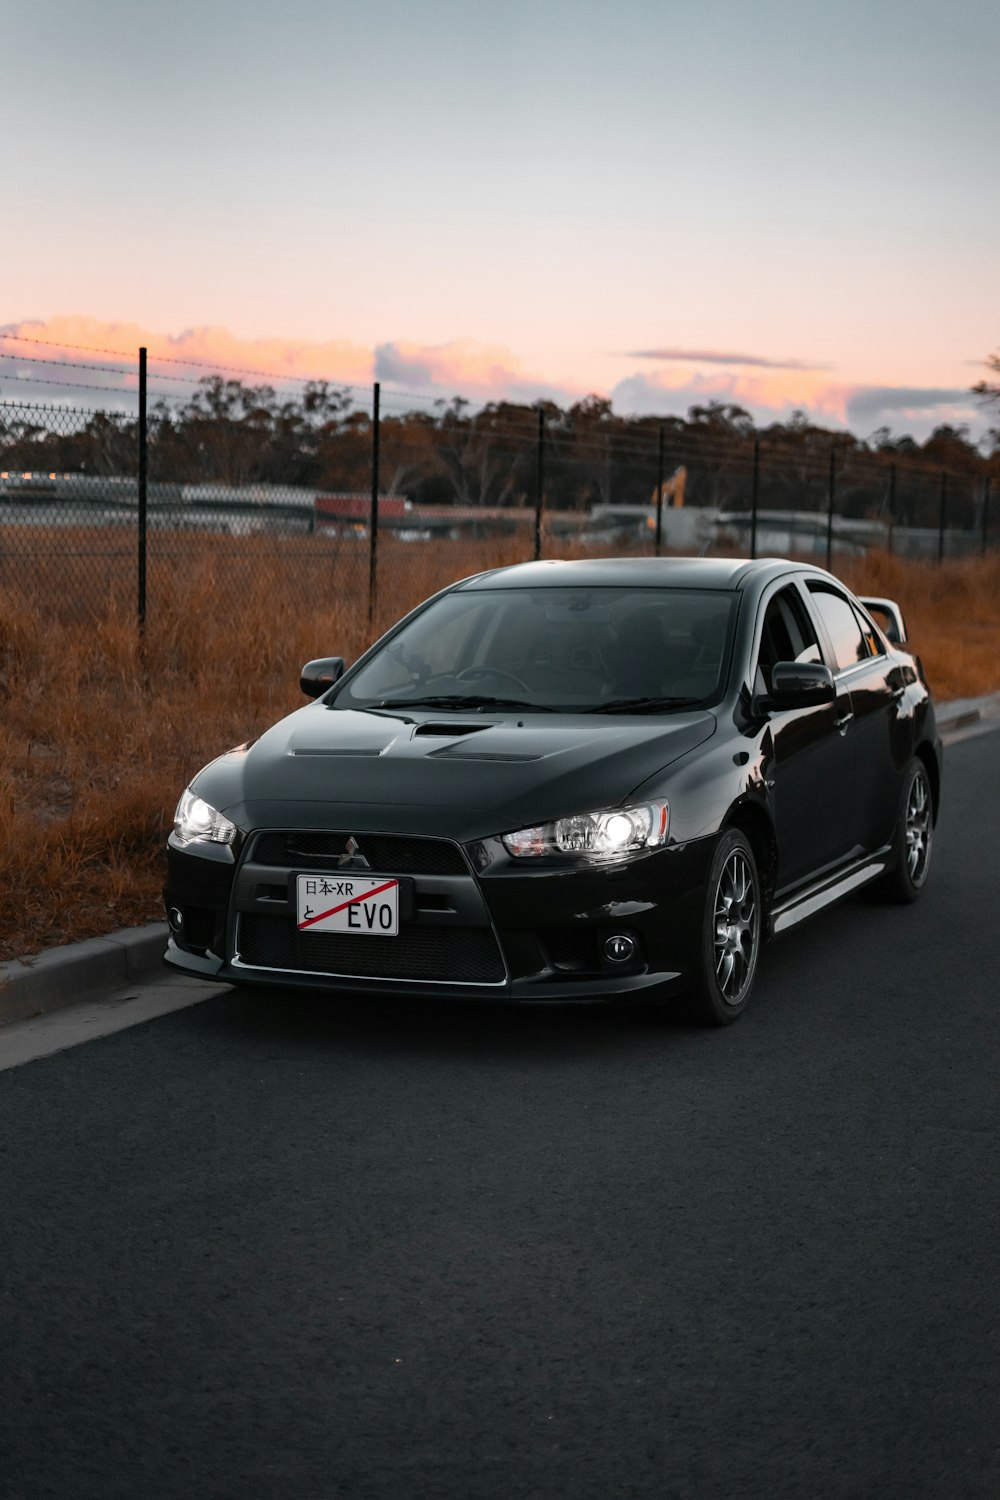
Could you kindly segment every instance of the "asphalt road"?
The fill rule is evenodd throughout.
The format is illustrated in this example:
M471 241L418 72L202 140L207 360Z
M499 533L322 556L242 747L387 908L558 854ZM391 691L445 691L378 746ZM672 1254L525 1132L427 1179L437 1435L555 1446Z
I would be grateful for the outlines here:
M947 800L928 891L914 909L850 902L772 946L754 1008L730 1031L707 1032L606 1012L537 1012L224 997L0 1075L0 1492L5 1500L386 1500L390 1497L753 1500L881 1500L1000 1495L997 1053L998 734L948 751Z

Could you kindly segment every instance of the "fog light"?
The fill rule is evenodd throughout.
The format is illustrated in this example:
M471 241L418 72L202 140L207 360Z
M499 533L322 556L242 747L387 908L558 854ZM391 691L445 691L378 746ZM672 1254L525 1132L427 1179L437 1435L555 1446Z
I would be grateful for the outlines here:
M167 912L169 926L173 932L178 933L183 930L183 915L180 909L176 907L171 907Z
M636 945L633 938L624 934L618 934L607 938L604 944L604 955L609 962L618 963L626 963L634 957Z

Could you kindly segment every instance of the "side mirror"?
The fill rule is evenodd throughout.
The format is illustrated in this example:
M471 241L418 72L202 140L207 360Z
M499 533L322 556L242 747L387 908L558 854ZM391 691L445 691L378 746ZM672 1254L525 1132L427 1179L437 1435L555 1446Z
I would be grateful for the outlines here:
M307 697L316 698L323 694L343 675L345 668L345 661L343 657L318 658L303 665L300 676L300 689Z
M823 664L813 663L779 662L773 668L771 674L771 690L761 701L761 706L769 710L793 709L819 705L836 700L836 688L831 670Z
M900 607L891 599L879 597L860 597L859 601L873 617L891 643L901 645L906 642L907 634L904 620Z

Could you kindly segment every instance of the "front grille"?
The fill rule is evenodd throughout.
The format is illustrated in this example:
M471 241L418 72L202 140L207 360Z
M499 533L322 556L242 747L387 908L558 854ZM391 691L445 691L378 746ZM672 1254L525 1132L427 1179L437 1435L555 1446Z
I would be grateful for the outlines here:
M352 836L371 869L388 874L467 875L470 871L457 844L441 839L381 834L319 831L315 830L281 830L264 832L258 835L249 856L255 863L289 868L304 867L321 870L338 868L339 859L347 852L347 842Z
M300 933L290 916L246 914L240 915L237 939L239 961L246 966L323 975L481 984L497 984L505 980L505 965L493 932L484 928L407 925L396 938L358 937L335 933Z

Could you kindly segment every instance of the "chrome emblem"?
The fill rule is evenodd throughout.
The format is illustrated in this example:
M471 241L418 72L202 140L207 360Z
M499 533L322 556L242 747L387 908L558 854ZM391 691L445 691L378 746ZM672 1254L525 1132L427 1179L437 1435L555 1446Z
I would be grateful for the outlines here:
M361 851L359 846L354 837L350 836L345 847L345 851L338 859L337 863L339 868L350 867L368 870L371 866Z

